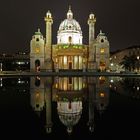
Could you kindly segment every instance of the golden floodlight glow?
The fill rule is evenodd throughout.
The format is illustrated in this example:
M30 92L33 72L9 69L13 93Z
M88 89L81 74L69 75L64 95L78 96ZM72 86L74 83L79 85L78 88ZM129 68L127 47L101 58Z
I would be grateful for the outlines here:
M36 97L38 100L39 96L39 92L36 93Z
M105 93L100 93L100 97L104 98L105 97Z
M38 48L36 48L35 51L36 53L40 53L40 49Z
M100 50L101 53L104 53L105 51L104 47L103 49L102 47Z

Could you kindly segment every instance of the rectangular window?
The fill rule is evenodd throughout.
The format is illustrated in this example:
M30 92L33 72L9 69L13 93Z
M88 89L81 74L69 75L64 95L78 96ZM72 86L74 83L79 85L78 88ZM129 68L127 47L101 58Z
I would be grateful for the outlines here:
M104 53L105 51L104 47L103 49L102 47L100 50L100 53Z

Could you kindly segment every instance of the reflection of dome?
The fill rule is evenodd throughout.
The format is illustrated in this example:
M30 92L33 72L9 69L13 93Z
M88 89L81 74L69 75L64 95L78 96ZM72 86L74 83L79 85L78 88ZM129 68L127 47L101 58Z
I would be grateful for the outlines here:
M57 103L57 108L59 116L60 121L66 126L67 126L67 132L70 133L72 132L72 127L77 124L81 117L82 111L82 101L67 102L63 102L61 101Z
M60 44L70 44L68 43L75 44L82 44L82 33L81 28L78 22L74 19L73 18L73 14L70 7L67 14L67 19L66 19L63 21L61 23L59 27L58 34L57 39L58 37L58 39L57 43Z
M71 114L65 113L67 114L59 113L59 117L62 123L66 126L72 126L77 124L81 116L81 112L76 113L78 114Z

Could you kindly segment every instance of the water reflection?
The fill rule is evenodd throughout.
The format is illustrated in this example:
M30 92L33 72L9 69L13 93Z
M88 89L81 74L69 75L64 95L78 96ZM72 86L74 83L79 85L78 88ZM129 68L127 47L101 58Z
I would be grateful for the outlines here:
M137 128L139 120L140 94L139 90L140 84L140 77L135 78L131 77L74 77L12 77L8 78L4 77L0 79L0 90L1 124L4 123L4 124L0 129L8 133L17 134L14 132L22 132L26 135L32 135L36 137L37 135L42 136L42 132L47 138L52 137L58 137L62 135L65 137L75 137L82 136L86 135L87 137L94 136L98 139L97 137L102 135L104 137L112 135L116 135L116 131L119 137L123 135L125 136L129 134L135 136L139 133ZM12 126L12 129L8 129L7 126ZM3 128L4 125L6 127L5 131Z
M94 126L95 108L101 115L108 105L109 101L109 78L105 77L32 77L30 81L31 104L32 107L36 113L40 116L41 112L45 111L44 112L45 118L45 124L46 132L51 134L53 125L52 118L52 103L56 101L57 107L56 106L57 114L56 114L59 118L60 122L64 125L68 134L71 134L73 131L73 127L78 124L81 118L83 110L84 104L84 103L88 102L88 123L87 121L88 127L90 132L94 132Z
M111 77L110 80L110 88L114 91L119 94L123 94L127 96L134 97L132 98L140 99L140 77L134 77L130 78L126 77L120 77L122 78L118 77Z

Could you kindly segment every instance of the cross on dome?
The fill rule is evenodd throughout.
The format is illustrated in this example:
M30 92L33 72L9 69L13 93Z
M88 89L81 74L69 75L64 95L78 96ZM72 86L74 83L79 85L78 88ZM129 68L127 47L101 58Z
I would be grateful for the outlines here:
M71 10L71 6L69 6L69 9L67 13L67 19L73 19L73 14Z

